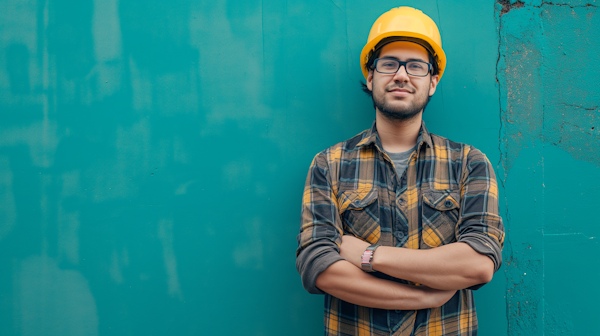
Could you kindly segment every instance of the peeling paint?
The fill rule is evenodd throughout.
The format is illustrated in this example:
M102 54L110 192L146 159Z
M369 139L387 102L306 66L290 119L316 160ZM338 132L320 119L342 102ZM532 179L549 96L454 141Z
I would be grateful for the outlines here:
M496 2L503 7L500 11L500 17L507 13L514 8L519 8L524 7L525 3L521 1L512 2L508 0L500 0Z

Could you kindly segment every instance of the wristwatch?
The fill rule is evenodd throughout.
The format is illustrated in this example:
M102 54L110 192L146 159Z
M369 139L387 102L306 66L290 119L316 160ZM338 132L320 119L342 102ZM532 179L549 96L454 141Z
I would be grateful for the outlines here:
M367 248L363 253L361 259L361 269L366 272L374 272L371 262L375 251L380 245L376 244L375 244L368 246Z

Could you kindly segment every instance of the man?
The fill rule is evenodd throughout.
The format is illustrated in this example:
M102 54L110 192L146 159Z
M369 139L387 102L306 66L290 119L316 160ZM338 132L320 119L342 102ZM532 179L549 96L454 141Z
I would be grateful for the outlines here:
M498 211L498 193L496 179L491 165L486 156L472 146L454 142L428 132L422 121L423 110L436 89L445 67L446 62L437 25L421 11L408 7L400 7L383 14L374 24L360 59L366 80L365 91L372 95L376 116L371 128L344 142L335 145L318 154L312 162L304 190L301 228L298 236L297 265L304 286L310 293L325 294L325 335L477 335L477 321L472 291L490 281L500 266L504 231Z

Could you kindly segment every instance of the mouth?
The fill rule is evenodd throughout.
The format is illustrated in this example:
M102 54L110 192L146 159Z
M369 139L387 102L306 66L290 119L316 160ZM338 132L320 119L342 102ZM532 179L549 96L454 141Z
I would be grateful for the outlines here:
M392 95L400 97L405 97L413 93L409 90L404 88L395 88L387 91L392 94Z
M405 88L391 88L393 89L389 89L388 92L399 93L403 93L407 94L414 93L410 90Z

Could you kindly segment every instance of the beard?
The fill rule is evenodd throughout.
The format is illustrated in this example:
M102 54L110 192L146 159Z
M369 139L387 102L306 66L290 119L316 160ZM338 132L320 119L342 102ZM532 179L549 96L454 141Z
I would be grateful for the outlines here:
M385 100L384 94L379 95L374 92L372 96L373 102L378 111L384 116L391 120L400 121L405 121L413 119L418 114L425 109L431 98L426 91L419 95L415 95L412 103L407 106L396 106ZM391 88L386 88L384 93L395 88L408 88L405 86L393 85Z

